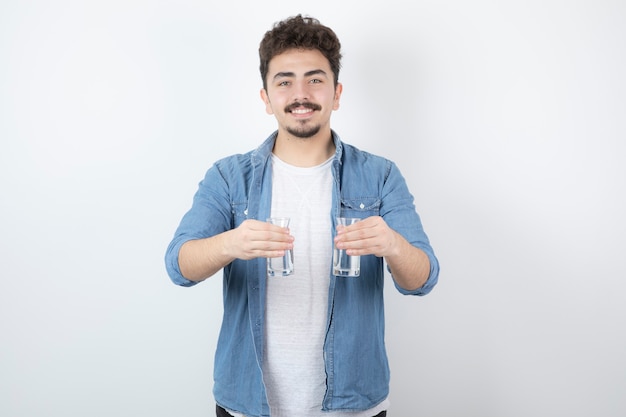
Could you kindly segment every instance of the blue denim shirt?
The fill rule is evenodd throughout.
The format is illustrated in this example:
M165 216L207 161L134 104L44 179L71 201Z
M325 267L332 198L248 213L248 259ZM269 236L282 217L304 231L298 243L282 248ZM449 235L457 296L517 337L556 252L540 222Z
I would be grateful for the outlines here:
M388 397L390 375L384 340L384 322L383 299L384 269L382 258L369 255L361 257L361 273L358 279L335 278L330 270L327 334L324 346L324 357L327 376L327 388L322 406L323 410L367 410ZM262 374L266 281L266 259L260 258L247 261L237 259L223 269L223 292L224 314L215 356L213 390L216 402L225 408L251 416L270 416ZM179 249L188 240L206 238L237 227L246 219L264 220L269 217L271 204L271 167L270 158L277 132L274 132L259 148L245 154L231 156L218 161L208 170L195 195L191 209L185 214L167 250L165 260L168 273L175 284L189 286L196 284L182 276L178 264ZM427 254L430 260L430 276L422 288L411 292L395 285L402 294L425 295L437 284L439 264L423 228L404 178L394 163L346 144L333 132L336 151L332 165L333 187L331 219L339 216L365 218L380 215L389 226ZM328 252L331 257L333 242L328 241Z

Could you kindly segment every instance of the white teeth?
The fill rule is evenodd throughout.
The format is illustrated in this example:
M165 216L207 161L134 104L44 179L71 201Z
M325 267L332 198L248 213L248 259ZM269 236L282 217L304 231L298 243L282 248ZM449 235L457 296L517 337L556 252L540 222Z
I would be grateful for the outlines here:
M296 109L292 110L292 113L300 114L304 114L310 112L310 110L308 109Z

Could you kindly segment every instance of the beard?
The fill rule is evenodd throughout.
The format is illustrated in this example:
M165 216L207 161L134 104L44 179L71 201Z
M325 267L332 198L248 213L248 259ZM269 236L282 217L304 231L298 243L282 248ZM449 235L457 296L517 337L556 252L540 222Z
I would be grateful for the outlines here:
M298 121L298 125L294 127L286 127L286 131L292 135L299 138L309 138L317 134L321 130L321 125L309 125L307 120L299 122ZM300 107L304 107L313 110L317 111L321 110L321 106L315 103L306 101L302 102L296 102L292 103L285 108L286 113L290 112L294 109Z
M304 138L309 138L314 136L320 131L321 127L320 125L316 125L308 126L305 122L296 127L286 127L286 131L290 134L296 137L306 139Z

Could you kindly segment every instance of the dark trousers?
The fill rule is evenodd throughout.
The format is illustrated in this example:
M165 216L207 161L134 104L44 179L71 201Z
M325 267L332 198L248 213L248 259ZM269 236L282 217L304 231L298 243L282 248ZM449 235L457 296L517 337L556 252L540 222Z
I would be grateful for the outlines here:
M216 416L219 417L232 417L232 415L230 414L223 408L218 405L216 405ZM373 417L386 417L387 414L386 411L382 411L382 412Z

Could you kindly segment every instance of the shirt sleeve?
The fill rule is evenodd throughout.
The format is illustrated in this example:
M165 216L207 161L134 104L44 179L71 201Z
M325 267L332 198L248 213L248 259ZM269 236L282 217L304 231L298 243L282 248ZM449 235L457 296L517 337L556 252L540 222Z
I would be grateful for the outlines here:
M206 173L204 178L199 184L198 189L194 196L192 206L182 219L167 249L165 257L166 270L170 278L175 284L183 286L192 286L198 283L185 278L181 273L178 259L180 248L188 241L210 237L230 229L232 221L232 212L228 189L228 184L221 172L218 165L214 165Z
M393 162L389 162L389 173L383 186L381 210L381 215L389 226L404 237L409 243L420 249L428 256L430 263L430 272L427 280L422 287L411 291L402 288L394 280L394 284L399 292L406 295L418 295L422 296L428 294L438 282L439 270L439 262L430 243L429 239L424 229L419 215L416 210L414 199L407 186L406 182L399 169ZM392 273L388 265L387 270Z

